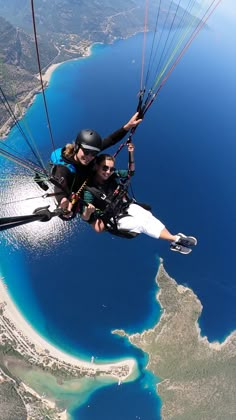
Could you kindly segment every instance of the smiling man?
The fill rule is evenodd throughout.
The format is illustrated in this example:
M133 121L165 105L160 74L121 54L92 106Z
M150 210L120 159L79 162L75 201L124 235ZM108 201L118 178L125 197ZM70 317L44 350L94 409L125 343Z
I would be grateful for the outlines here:
M135 113L126 124L102 140L99 134L95 131L91 129L84 129L79 132L74 143L68 144L63 148L58 149L53 152L51 156L52 168L52 181L55 186L56 199L60 207L69 212L71 212L73 205L73 193L77 193L81 189L91 173L93 166L93 161L95 157L99 152L108 148L109 147L114 145L126 136L130 129L135 128L142 120L138 118L138 113Z

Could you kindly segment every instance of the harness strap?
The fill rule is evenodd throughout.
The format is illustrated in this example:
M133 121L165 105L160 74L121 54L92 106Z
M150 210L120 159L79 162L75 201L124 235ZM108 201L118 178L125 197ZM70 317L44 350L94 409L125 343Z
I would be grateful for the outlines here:
M136 232L131 232L127 230L123 229L118 229L117 224L118 221L124 217L128 217L126 216L133 217L127 214L124 214L117 217L114 224L113 224L110 219L107 225L106 223L106 228L108 232L116 236L122 237L123 238L130 239L134 238L140 234Z
M128 213L125 213L129 205L133 200L126 197L127 201L122 203L122 197L127 191L119 185L120 188L115 190L116 195L113 193L111 198L101 191L95 187L85 187L90 192L97 198L104 201L106 205L105 209L97 216L102 219L106 227L107 231L114 235L129 239L136 237L138 233L118 229L117 223L121 218L129 216Z
M50 220L51 220L52 217L59 216L59 218L63 211L62 209L57 209L52 212L49 210L49 206L44 206L46 207L40 207L34 210L33 214L20 216L8 217L0 218L0 231L6 230L15 227L30 223L36 221L46 222Z

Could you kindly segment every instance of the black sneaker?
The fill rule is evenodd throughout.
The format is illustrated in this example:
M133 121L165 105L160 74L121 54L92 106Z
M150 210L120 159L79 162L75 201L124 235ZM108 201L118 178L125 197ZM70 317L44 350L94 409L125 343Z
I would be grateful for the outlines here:
M183 245L185 247L189 247L196 246L197 244L197 239L195 237L191 236L187 236L181 233L179 233L177 234L178 238L175 242L176 244Z
M191 253L192 249L189 248L175 242L172 242L170 245L170 250L181 253L182 254L186 254L186 255L190 253Z

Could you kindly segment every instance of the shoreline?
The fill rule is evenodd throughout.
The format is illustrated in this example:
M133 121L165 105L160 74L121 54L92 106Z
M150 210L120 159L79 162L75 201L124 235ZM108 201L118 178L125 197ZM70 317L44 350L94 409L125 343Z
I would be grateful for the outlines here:
M51 64L42 75L42 80L44 85L44 89L48 88L53 73L58 67L65 63L86 58L92 55L92 47L97 43L93 43L83 51L82 55L75 58L73 58L57 63ZM15 109L16 117L22 119L27 111L34 102L35 98L36 98L37 94L42 93L41 86L36 87L30 91L29 90L28 94L18 103L22 105L28 98L29 100L28 105L23 105L23 111L21 115L17 116L17 103ZM10 117L0 128L0 135L2 139L6 139L14 125ZM40 77L39 73L36 76L40 83Z
M201 305L201 312L198 319L195 323L195 326L198 334L198 338L199 342L204 342L212 349L219 351L230 341L232 335L236 334L236 330L231 331L229 335L221 342L217 340L215 340L211 342L209 341L207 336L202 336L201 333L201 329L199 324L199 320L203 309L203 305L202 304L195 293L196 292L193 292L195 296L198 300ZM171 281L173 281L177 284L176 280L169 276L164 267L163 259L161 258L160 257L160 262L158 270L156 276L156 282L159 289L158 281L157 280L159 275L159 271L164 271ZM161 319L166 317L166 311L163 307L159 299L161 295L161 290L158 290L156 294L156 299L158 303L160 306L162 312L159 321L158 319L158 324L161 320ZM178 284L177 287L177 291L181 294L186 292L187 291L191 291L193 290L189 287ZM147 329L150 331L154 332L155 330L155 325L153 328ZM146 331L142 331L141 335L146 333Z
M46 65L46 71L43 72L42 77L43 84L45 89L48 87L53 73L61 64L67 63L71 61L75 61L86 58L92 55L92 50L95 45L108 45L112 44L117 41L125 40L136 35L140 33L140 31L138 31L133 34L126 37L121 37L113 39L111 43L107 43L96 41L81 50L81 55L61 62L52 64L47 67ZM21 120L24 116L27 111L34 102L35 98L36 98L37 94L42 93L41 86L39 86L29 91L27 95L19 101L23 108L21 115L18 115L17 108L17 103L15 109L16 116ZM1 139L6 139L14 125L10 117L0 128L0 135ZM40 76L38 72L35 76L40 82ZM24 103L29 97L29 101L25 106Z
M53 73L55 69L66 62L68 61L66 61L58 63L52 64L51 64L45 72L46 73L42 74L42 79L45 84L46 82L46 87L47 87L49 83ZM40 79L40 77L38 73L37 77L39 81Z
M87 362L61 350L55 346L51 344L33 329L33 328L26 320L18 309L7 291L6 285L1 277L0 280L0 307L4 312L4 316L10 320L10 321L15 327L21 338L23 336L30 341L30 343L34 344L38 354L48 353L52 357L70 365L81 368L84 370L94 370L98 372L103 371L105 376L109 376L117 378L118 382L120 380L120 376L112 371L118 368L122 368L125 364L128 368L128 373L122 377L122 381L124 381L133 375L136 365L135 359L124 359L123 361L111 363L105 363Z
M236 355L236 330L234 330L220 343L216 341L209 342L208 336L202 336L198 321L202 313L203 305L192 289L176 282L166 271L163 265L163 261L160 257L160 263L155 280L158 286L158 292L155 297L161 307L162 313L160 319L151 329L147 329L140 333L129 334L123 330L115 330L117 334L123 337L127 337L130 343L148 355L148 362L145 369L151 372L157 378L156 387L156 392L161 400L161 418L172 418L174 412L178 418L195 418L197 412L200 418L229 418L235 411L235 370L233 365Z
M134 337L139 336L143 339L147 333L155 333L156 328L160 323L162 321L166 319L166 309L162 305L160 300L161 292L158 282L158 277L161 272L164 272L169 279L177 284L177 288L178 293L182 294L188 291L191 291L197 299L201 306L201 311L198 318L195 322L195 326L197 333L198 342L206 344L210 350L218 351L216 352L221 351L226 345L230 343L232 338L236 333L235 329L230 332L224 339L221 343L219 340L209 341L207 335L201 335L201 329L199 324L199 320L203 309L203 306L197 296L192 290L191 288L177 283L176 280L171 277L166 271L164 267L163 259L160 258L159 266L155 277L155 281L157 285L158 289L156 293L156 300L161 309L161 313L160 317L155 325L151 328L146 329L139 333L128 334L121 330L113 330L112 334L117 334L123 337L127 337L129 341L129 336ZM147 364L146 369L149 369L150 365L150 359ZM158 335L159 338L162 334L163 330ZM131 344L135 345L134 343Z
M46 86L47 88L54 71L57 68L63 64L68 63L72 61L75 61L86 58L92 55L92 49L94 45L99 44L104 44L100 42L94 42L94 43L87 47L85 51L84 49L83 52L81 56L74 58L69 59L61 62L49 65L49 66L46 71L42 74L42 79L45 84L46 82ZM40 77L38 73L37 77L39 81L40 79Z

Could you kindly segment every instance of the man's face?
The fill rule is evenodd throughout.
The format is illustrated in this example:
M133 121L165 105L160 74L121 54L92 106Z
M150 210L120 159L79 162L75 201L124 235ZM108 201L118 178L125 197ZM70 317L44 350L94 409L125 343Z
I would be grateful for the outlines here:
M86 166L94 159L97 154L97 152L92 150L86 149L81 146L80 147L78 151L75 156L75 160L80 162L81 164Z

